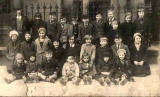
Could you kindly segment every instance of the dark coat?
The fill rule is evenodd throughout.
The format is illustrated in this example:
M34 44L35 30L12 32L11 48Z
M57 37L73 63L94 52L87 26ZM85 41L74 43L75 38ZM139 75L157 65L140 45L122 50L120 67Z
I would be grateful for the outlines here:
M120 28L122 32L122 34L121 32L124 43L128 45L133 42L133 36L135 32L135 27L134 23L130 22L129 23L125 22L121 24L120 27Z
M63 53L63 49L60 47L57 48L53 47L52 49L53 53L53 57L59 62L61 61Z
M95 64L97 72L98 73L105 72L109 72L113 64L112 58L113 56L112 49L111 48L107 46L108 47L98 47L96 53L96 66ZM104 57L109 57L109 59L107 63L104 61Z
M24 40L21 44L20 49L21 52L24 56L25 60L29 61L29 59L31 56L35 56L35 48L33 47L35 47L33 42L32 41L28 41L28 42Z
M138 66L134 65L134 75L136 76L140 76L143 75L141 76L145 75L143 76L150 75L150 69L149 65L147 61L147 52L146 45L142 44L140 47L140 50L138 51L133 43L130 48L131 56L131 61L133 65L134 63L134 61L139 61L137 62L144 61L144 65L140 66Z
M29 61L26 67L26 73L32 73L33 71L33 73L38 71L38 67L36 63L37 62L31 62Z
M59 31L60 27L60 24L57 22L52 23L48 22L47 25L47 34L49 38L53 41L54 39L58 39L59 35L61 32L59 32L60 30Z

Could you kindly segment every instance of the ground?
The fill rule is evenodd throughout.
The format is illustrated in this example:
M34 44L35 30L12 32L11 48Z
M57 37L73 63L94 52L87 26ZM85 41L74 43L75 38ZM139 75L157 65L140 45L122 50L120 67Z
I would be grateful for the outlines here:
M62 86L58 81L55 83L54 84L45 82L35 83L29 84L25 84L22 80L18 80L8 85L4 80L4 77L8 76L12 76L6 72L6 66L4 65L0 66L0 76L1 74L0 81L0 96L132 96L160 96L160 91L159 93L160 85L160 45L154 45L150 48L149 49L149 58L151 70L152 75L145 77L135 77L135 82L131 82L126 84L125 86L119 86L111 85L110 87L108 86L102 86L96 81L94 79L92 85L83 85L83 83L82 83L78 86L73 85L70 81L66 86ZM1 64L5 64L5 63L2 57L1 61Z

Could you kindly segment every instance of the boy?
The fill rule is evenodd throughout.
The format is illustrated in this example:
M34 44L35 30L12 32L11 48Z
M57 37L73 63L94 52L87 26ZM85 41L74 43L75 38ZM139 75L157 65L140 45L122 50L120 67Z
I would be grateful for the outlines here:
M104 85L105 81L107 81L108 86L110 83L108 79L109 79L109 75L112 70L112 67L113 63L112 59L113 53L112 55L112 50L108 45L108 38L104 36L100 37L100 45L97 49L96 54L96 68L98 79L101 85Z
M89 18L86 16L84 16L82 20L82 22L79 27L79 33L78 38L80 42L81 45L83 40L83 39L86 34L94 35L93 34L93 26L90 22L89 24Z
M84 54L82 59L83 59L81 63L79 64L80 70L80 76L83 80L85 85L87 84L91 84L92 83L92 79L93 73L92 75L93 71L93 64L90 63L90 56L89 58L88 54Z
M15 58L15 62L13 63L11 73L13 76L12 78L5 78L5 81L9 84L14 81L20 79L24 79L25 82L26 79L25 78L26 64L24 62L24 58L22 54L21 53L17 53Z
M58 38L58 35L60 32L59 33L60 25L57 20L56 13L55 12L51 12L49 15L49 21L47 23L47 34L49 38L53 41L55 38Z
M134 81L134 79L132 77L132 72L131 71L133 70L131 70L133 66L131 64L129 60L126 60L125 56L126 54L126 50L124 49L120 49L117 51L118 55L118 59L116 59L116 63L114 71L112 73L112 78L114 78L117 82L118 80L118 84L121 83L119 84L123 85L128 81Z
M135 32L135 27L133 23L132 22L132 14L129 10L127 13L126 11L125 18L125 22L120 25L120 28L123 33L122 32L124 42L126 45L130 45L133 41L133 39L132 38Z
M78 38L78 32L79 34L78 29L79 25L76 17L74 17L73 19L72 17L72 22L71 22L73 33L73 34L75 38L76 39ZM78 40L76 40L74 40L76 41Z
M73 56L68 56L67 61L64 63L62 71L62 79L60 81L61 84L66 85L67 81L73 81L74 84L78 85L80 81L79 76L79 67L77 63L75 61Z
M59 71L59 67L57 61L58 60L53 59L53 52L49 50L45 52L45 59L46 59L42 64L39 69L41 69L38 71L40 71L39 75L41 79L49 82L55 82L57 78L57 74Z
M127 45L123 44L121 35L117 34L115 36L114 42L116 43L110 48L112 48L113 54L113 59L119 58L118 57L118 53L116 52L120 49L125 49L126 51L126 59L129 60L130 60L130 53L129 49Z

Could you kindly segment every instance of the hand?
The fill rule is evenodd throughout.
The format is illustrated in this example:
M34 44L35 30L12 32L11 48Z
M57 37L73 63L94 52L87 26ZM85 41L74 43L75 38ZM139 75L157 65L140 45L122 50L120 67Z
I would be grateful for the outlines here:
M27 64L29 62L26 60L24 60L24 63Z
M144 63L144 61L142 61L138 64L142 66Z
M138 65L140 64L136 61L134 61L135 66L136 65Z

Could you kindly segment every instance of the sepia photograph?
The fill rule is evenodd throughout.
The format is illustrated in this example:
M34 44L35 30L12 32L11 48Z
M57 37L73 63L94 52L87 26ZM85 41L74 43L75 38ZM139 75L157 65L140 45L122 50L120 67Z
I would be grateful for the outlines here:
M160 96L160 0L0 0L0 76L0 96L76 96Z

